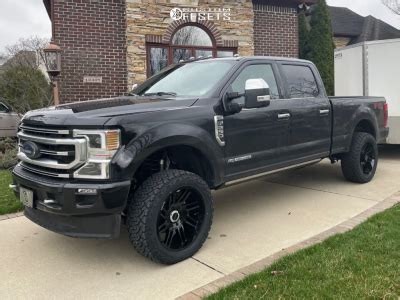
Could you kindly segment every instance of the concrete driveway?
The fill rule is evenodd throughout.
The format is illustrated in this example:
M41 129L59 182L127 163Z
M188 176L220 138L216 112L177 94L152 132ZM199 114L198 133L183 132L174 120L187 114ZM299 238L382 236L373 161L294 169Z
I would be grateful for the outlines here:
M290 171L226 189L214 193L215 205L215 215L213 227L207 242L196 256L178 264L168 267L155 264L137 254L130 245L124 229L121 238L113 241L91 240L79 240L61 236L45 230L22 217L0 221L0 298L61 298L65 299L88 298L172 299L245 266L324 231L360 213L400 190L400 147L386 147L382 152L380 164L375 180L369 184L361 185L346 182L342 177L339 164L332 165L327 161L311 167Z

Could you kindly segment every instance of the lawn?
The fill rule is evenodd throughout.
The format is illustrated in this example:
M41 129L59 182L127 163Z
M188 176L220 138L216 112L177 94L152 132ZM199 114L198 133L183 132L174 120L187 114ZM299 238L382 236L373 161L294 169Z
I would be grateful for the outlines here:
M209 297L208 299L367 299L400 299L400 206L398 205L373 217L353 230L346 233L334 236L319 244L285 257L263 271L248 277L228 287Z
M3 171L0 171L0 215L17 212L23 209L21 204L16 198L9 186L12 183L11 172L5 170L1 170Z

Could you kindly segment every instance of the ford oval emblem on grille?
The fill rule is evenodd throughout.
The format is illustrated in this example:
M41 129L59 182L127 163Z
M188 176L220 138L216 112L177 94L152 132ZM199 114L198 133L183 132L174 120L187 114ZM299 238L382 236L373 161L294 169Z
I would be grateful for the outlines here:
M29 158L32 159L36 159L40 157L41 155L39 146L35 143L31 141L26 141L28 142L24 142L21 147L21 151Z

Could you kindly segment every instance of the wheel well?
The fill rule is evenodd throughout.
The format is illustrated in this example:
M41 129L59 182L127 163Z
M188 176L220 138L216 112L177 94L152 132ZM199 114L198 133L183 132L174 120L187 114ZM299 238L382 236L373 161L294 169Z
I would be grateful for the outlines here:
M198 175L211 187L214 180L214 176L211 164L202 152L195 148L183 145L179 145L175 146L171 146L158 151L147 157L140 165L134 175L135 186L137 187L148 178L152 175L159 172L164 169L176 169L188 171Z
M354 132L362 132L371 134L375 139L376 137L376 132L374 127L370 121L366 120L361 120L357 125Z

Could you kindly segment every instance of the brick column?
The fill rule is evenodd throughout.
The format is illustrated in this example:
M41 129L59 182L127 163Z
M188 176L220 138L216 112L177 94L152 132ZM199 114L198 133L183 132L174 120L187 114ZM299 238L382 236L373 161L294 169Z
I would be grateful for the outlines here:
M62 49L62 71L60 77L60 99L62 103L122 95L127 92L127 74L125 30L126 26L125 11L125 0L53 0L54 9L53 17L54 31L54 40ZM101 78L102 83L93 83L93 77ZM94 76L88 80L84 82L84 76Z
M298 57L298 17L296 8L275 6L259 4L254 4L254 35L255 55L266 56Z

